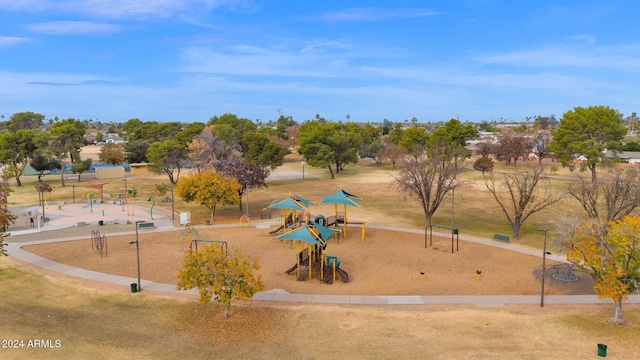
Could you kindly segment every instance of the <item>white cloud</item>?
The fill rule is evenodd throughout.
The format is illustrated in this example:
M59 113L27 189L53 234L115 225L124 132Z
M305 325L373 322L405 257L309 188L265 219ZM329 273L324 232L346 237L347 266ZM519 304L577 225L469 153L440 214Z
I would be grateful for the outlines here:
M74 34L102 34L119 32L122 27L112 24L100 23L88 21L57 21L53 22L37 23L27 25L27 29L32 32L39 33L59 35Z
M30 41L30 39L29 38L21 37L16 37L0 36L0 48L5 48L19 44Z
M592 35L583 34L579 35L576 35L568 37L569 40L577 41L578 42L583 42L589 44L595 44L597 40L597 38Z
M224 7L232 9L250 7L250 0L18 0L0 0L0 9L5 9L17 11L57 13L62 14L80 14L111 18L123 18L143 16L154 17L169 17L184 11L205 11L220 7Z
M221 51L217 49L191 47L182 52L181 59L187 63L179 70L183 72L206 73L251 76L323 77L344 76L345 60L333 54L327 54L307 49L296 51L276 50L247 45L237 45Z
M506 53L483 56L477 58L478 61L490 64L499 64L517 66L540 67L568 67L603 68L615 68L628 70L631 69L638 70L640 67L640 46L636 45L615 47L596 47L580 48L558 45L553 45L534 49L526 49Z
M542 71L535 69L520 70L507 68L497 70L491 65L498 61L510 61L517 63L542 54L520 54L521 58L504 55L498 58L487 57L481 60L489 65L460 62L454 66L430 63L408 66L380 65L375 55L341 42L324 41L302 46L301 50L275 49L246 45L238 45L226 48L191 47L185 50L180 57L184 64L178 72L207 77L214 75L241 83L244 88L250 82L244 79L253 76L260 77L251 81L259 86L276 86L272 83L294 85L300 91L300 84L330 88L332 92L336 92L335 88L372 88L384 86L419 89L439 86L480 89L499 92L531 90L557 92L574 92L578 89L603 89L611 87L597 77L580 75L570 68L563 69L549 67Z
M415 8L399 9L391 9L371 7L366 7L364 8L353 8L335 12L330 12L322 14L317 17L321 20L332 22L343 22L341 21L352 22L375 21L397 18L413 18L439 15L438 12L428 9Z

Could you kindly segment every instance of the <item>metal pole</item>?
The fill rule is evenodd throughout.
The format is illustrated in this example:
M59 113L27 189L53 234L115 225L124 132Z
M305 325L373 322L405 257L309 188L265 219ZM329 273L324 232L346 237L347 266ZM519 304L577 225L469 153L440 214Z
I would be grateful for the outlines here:
M174 192L172 188L171 191L171 195L172 211L172 220L176 219L175 218L174 201Z
M140 265L139 246L139 237L138 233L139 223L145 221L136 221L135 225L136 227L136 242L137 264L137 274L138 278L137 279L137 283L138 291L141 291L140 269Z
M42 203L42 195L40 189L40 182L38 182L38 205L40 206ZM40 222L38 218L38 223Z
M41 180L38 180L38 188L40 195L41 193L41 198L42 216L42 223L44 224L45 220L46 222L45 209L45 198L43 190L41 186Z
M247 199L246 210L246 214L247 220L249 217L249 187L247 182L246 184Z
M127 210L127 216L129 215L128 198L128 190L127 185L126 174L124 179L123 179L125 186L125 192L124 190L125 196L125 203Z
M453 232L454 227L455 229L454 222L454 206L455 192L455 188L453 188L452 191L452 217L451 222L452 220L451 226Z
M542 269L541 290L541 295L540 306L544 308L544 297L545 275L545 269L546 251L547 229L539 229L539 231L543 231L544 233L543 251L542 264Z

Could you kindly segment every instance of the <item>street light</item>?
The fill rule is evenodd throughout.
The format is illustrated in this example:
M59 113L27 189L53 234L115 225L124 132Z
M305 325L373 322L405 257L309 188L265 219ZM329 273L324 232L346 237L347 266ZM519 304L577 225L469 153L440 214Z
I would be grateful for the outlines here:
M44 224L46 218L45 215L45 199L44 192L41 179L38 179L38 185L39 199L42 209L42 223Z
M454 212L455 206L454 208L455 192L455 188L452 188L452 206L451 221L452 225L451 226L453 230L455 228L454 223Z
M135 222L136 236L136 240L134 241L129 242L129 244L136 244L137 264L137 291L141 291L140 270L140 266L139 245L139 235L138 231L139 227L139 224L147 222L143 220L138 220Z
M246 216L248 220L249 218L249 181L245 182L246 198Z
M302 169L302 179L306 178L305 177L305 163L304 158L303 156L301 161Z
M548 230L545 228L541 228L537 231L542 231L544 234L543 250L542 263L542 269L541 290L541 295L540 306L544 308L544 296L545 274L545 263L547 251L546 252L547 232Z
M175 218L174 200L174 192L172 187L171 192L171 196L172 212L172 220L176 219Z

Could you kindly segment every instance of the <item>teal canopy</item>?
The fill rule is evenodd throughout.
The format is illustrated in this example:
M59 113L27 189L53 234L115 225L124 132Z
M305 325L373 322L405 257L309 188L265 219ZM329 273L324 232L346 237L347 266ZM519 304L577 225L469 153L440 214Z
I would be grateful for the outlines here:
M305 199L294 193L292 193L288 196L301 203L306 207L310 207L308 206L312 203L311 202Z
M335 193L331 195L323 197L321 204L342 204L352 206L359 207L362 199L354 195L348 193L341 189Z
M295 240L309 243L322 246L326 243L326 241L330 236L335 234L339 232L338 230L334 230L318 224L313 222L312 225L303 224L298 228L292 231L276 237L273 239L278 240ZM313 234L320 234L320 238L316 235Z
M278 240L295 240L310 243L316 245L322 246L324 244L319 241L317 237L312 234L310 228L306 225L301 226L295 230L276 237L273 239Z
M267 208L276 209L288 209L301 211L305 211L307 207L304 207L302 203L298 202L291 198L286 198L276 202L276 201L272 202Z
M290 209L294 210L303 211L307 210L307 209L310 204L311 203L307 200L294 194L289 195L285 196L275 199L267 208L276 209Z
M339 233L339 230L335 230L324 226L314 222L312 222L313 226L317 229L325 243L327 239L332 235Z

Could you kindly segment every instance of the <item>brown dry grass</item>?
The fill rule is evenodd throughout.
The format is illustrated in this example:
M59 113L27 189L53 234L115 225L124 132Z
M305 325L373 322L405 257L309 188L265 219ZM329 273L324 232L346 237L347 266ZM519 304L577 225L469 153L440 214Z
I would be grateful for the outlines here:
M0 333L4 339L43 339L60 340L62 347L55 349L30 348L0 349L2 359L110 359L117 358L140 359L206 359L287 359L342 358L363 359L486 358L551 359L596 358L598 343L608 344L608 357L612 359L630 359L637 355L637 341L640 337L640 329L636 326L620 327L605 323L611 309L606 306L548 306L542 309L536 306L514 306L480 309L463 306L400 306L376 307L317 305L276 305L248 303L233 306L231 319L223 322L218 305L203 306L197 303L142 293L132 294L89 288L73 280L44 276L12 264L3 259L0 263L0 282L4 285L0 297ZM629 305L625 311L627 319L636 323L640 322L640 309Z

